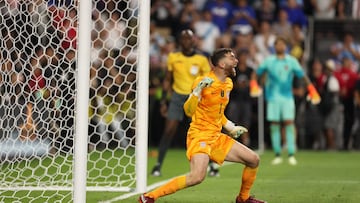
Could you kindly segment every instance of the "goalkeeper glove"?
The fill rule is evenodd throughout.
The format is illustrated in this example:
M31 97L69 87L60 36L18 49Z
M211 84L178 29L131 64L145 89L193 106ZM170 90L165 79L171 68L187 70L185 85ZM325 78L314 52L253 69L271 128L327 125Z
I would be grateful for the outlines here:
M208 77L203 78L200 82L199 82L197 86L193 91L192 93L196 96L199 97L203 88L208 87L212 84L214 80Z
M247 128L246 128L242 126L234 126L236 125L232 122L230 121L226 121L228 122L224 125L224 128L228 131L230 136L235 139L237 139L239 137L243 134L247 132L248 132Z
M254 80L250 80L250 96L253 97L257 97L261 95L262 93L262 88L258 85L257 81L253 79Z
M311 101L311 103L315 105L320 103L321 99L320 96L315 88L312 84L309 84L307 87L307 89L309 93L307 97L307 99Z
M246 128L242 126L235 126L232 131L229 132L229 135L235 139L236 139L242 135L243 134L247 132L248 132L247 128Z

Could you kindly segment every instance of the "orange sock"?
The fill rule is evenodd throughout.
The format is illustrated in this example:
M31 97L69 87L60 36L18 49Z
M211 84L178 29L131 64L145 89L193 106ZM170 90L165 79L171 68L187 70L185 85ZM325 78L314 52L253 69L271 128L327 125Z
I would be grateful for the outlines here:
M171 194L186 187L186 177L185 175L183 176L179 176L171 180L167 183L154 190L150 192L144 195L152 198L156 200L158 198L166 195Z
M250 190L256 178L256 176L258 168L251 168L246 166L243 171L242 178L242 183L239 195L240 199L243 201L247 200L250 196Z

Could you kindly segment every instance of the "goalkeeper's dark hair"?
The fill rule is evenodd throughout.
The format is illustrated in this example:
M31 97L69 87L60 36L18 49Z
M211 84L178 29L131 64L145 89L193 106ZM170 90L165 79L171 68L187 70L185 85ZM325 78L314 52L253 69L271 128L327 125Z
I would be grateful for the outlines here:
M230 48L221 48L216 50L215 50L211 56L210 57L210 61L212 66L217 66L220 60L225 57L225 55L232 52L233 50Z

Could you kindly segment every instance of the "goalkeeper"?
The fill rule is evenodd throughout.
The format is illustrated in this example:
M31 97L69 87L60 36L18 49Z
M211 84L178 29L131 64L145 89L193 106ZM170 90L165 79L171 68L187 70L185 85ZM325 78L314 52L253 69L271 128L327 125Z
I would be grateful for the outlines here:
M223 48L215 51L210 59L212 64L215 66L207 75L198 77L193 84L193 90L184 105L184 110L187 115L193 117L187 135L187 150L186 155L190 162L190 170L189 174L177 177L160 187L139 197L139 203L151 203L160 197L170 194L182 189L199 184L205 179L209 160L211 160L221 165L225 161L241 163L245 165L242 175L242 183L239 193L236 197L235 203L263 203L264 201L258 200L250 196L250 190L255 180L259 163L259 157L256 153L234 139L240 136L248 130L241 126L236 126L224 116L224 110L229 100L229 94L233 87L233 83L229 77L235 75L235 67L238 61L231 49ZM228 132L229 136L221 132L223 127Z
M270 123L270 130L272 147L275 153L275 157L272 162L273 165L282 164L281 149L281 127L283 124L286 137L286 141L288 153L288 163L291 165L296 165L297 161L295 158L295 148L296 144L295 137L295 126L294 122L295 116L295 105L292 86L294 77L302 78L305 81L309 95L308 98L313 104L318 104L320 101L320 96L305 74L297 59L286 53L287 49L287 44L285 38L278 37L275 41L274 45L275 47L275 54L265 59L259 66L257 70L257 75L262 78L261 80L266 77L265 84L265 95L267 111L266 115L267 119Z

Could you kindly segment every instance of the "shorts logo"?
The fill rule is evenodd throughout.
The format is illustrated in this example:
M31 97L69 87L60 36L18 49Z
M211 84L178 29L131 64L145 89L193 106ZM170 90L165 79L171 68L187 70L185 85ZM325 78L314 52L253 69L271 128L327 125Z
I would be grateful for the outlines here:
M204 142L200 142L200 147L204 148L205 146L206 148L206 143Z

